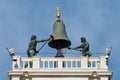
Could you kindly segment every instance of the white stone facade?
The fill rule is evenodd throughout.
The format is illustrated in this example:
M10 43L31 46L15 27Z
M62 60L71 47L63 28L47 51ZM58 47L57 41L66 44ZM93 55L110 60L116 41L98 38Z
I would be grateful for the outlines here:
M72 58L44 58L36 56L32 58L26 58L18 56L14 56L13 58L12 71L9 71L8 73L10 80L48 80L46 79L53 80L85 80L110 80L112 75L112 71L111 73L108 69L107 61L109 59L105 57L107 56L101 56L97 58L95 57L87 58L89 57ZM33 66L31 68L29 64L31 62L33 63ZM25 64L28 64L28 65L25 69Z

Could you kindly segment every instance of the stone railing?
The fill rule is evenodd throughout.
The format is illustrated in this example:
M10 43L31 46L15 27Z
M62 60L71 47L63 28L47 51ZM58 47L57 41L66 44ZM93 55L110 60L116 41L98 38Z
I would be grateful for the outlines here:
M51 58L47 57L45 58L37 56L30 58L17 56L13 56L12 67L13 70L31 70L29 69L34 70L47 70L51 69L52 70L63 70L61 69L68 70L79 70L77 69L82 70L108 70L108 67L107 62L108 58L105 57L107 56L93 57L89 57L91 58L85 57L81 57L77 58L79 57L75 58L74 57L72 58Z

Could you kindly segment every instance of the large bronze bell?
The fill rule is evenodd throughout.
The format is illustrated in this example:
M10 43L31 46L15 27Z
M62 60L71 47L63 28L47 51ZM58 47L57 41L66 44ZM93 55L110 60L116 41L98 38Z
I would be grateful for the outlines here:
M61 19L60 18L60 9L61 8L57 7L57 19L54 25L53 26L53 32L51 36L52 36L52 39L49 40L48 45L53 48L57 49L57 51L58 51L56 56L54 57L64 57L61 52L61 49L64 48L68 47L72 44L71 43L67 36L66 32L65 25Z
M58 51L56 56L54 57L64 57L64 55L62 55L61 50L63 48L69 47L71 44L71 43L67 36L66 32L65 25L61 19L60 20L60 15L58 12L57 17L57 19L53 27L53 32L51 36L52 36L52 38L49 42L48 45L53 48L57 49L57 51ZM59 15L58 16L58 14L59 14Z
M64 48L65 48L71 45L71 43L67 36L64 23L60 20L57 20L54 25L53 27L53 31L52 36L53 36L53 40L49 41L48 45L53 48L59 49Z
M64 57L61 52L61 49L64 48L65 48L71 45L71 43L67 36L65 28L65 23L64 25L63 21L59 20L56 20L55 25L54 23L52 37L53 37L49 42L48 44L49 46L58 50L57 55L54 57Z

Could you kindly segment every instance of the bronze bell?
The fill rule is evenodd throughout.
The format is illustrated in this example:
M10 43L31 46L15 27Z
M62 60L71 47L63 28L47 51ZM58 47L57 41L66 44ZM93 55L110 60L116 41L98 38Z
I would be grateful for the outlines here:
M53 48L58 49L66 48L67 47L71 45L71 43L67 36L64 23L60 20L57 20L54 25L53 28L53 34L52 32L53 39L50 40L52 41L49 41L48 45Z
M54 25L53 26L53 32L51 36L52 36L52 38L48 43L49 46L58 50L57 55L54 57L64 57L61 52L61 49L64 48L68 47L72 44L71 43L67 36L66 32L65 25L61 19L60 20L60 16L57 16L57 19Z

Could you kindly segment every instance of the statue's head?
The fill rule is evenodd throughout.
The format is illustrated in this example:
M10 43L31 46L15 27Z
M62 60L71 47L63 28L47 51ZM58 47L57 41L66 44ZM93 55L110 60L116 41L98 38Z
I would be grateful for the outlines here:
M32 35L31 38L31 40L36 40L36 35Z
M84 36L82 37L81 38L81 42L86 42L86 38Z

